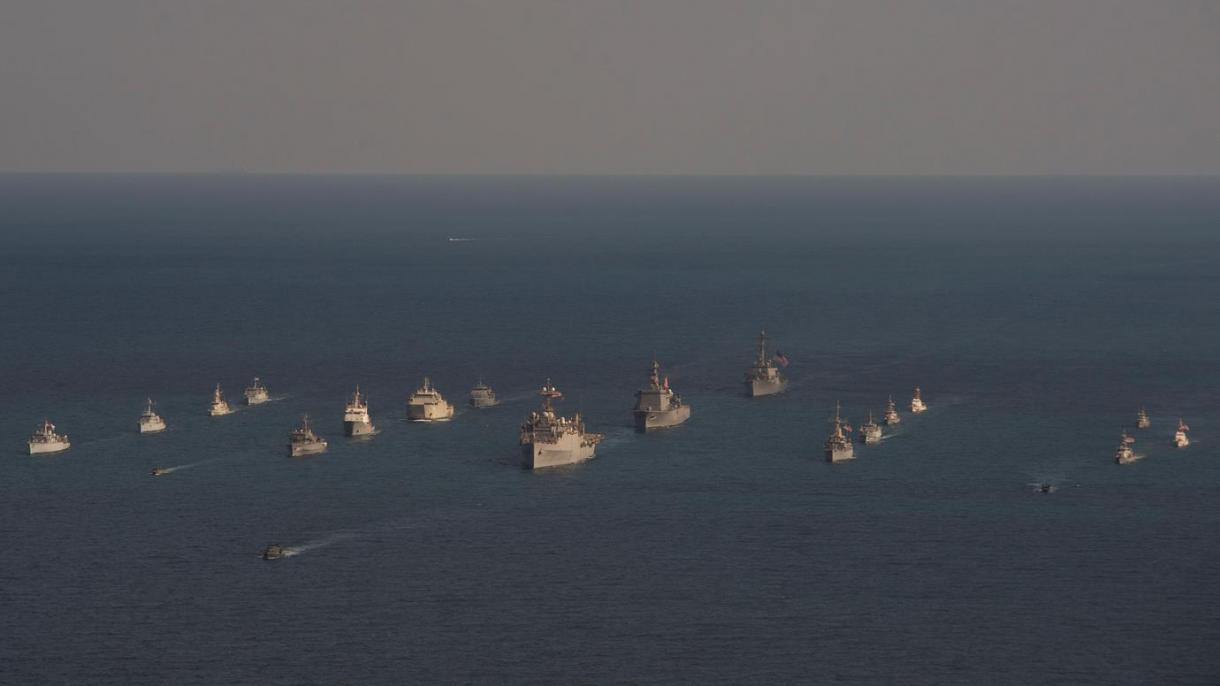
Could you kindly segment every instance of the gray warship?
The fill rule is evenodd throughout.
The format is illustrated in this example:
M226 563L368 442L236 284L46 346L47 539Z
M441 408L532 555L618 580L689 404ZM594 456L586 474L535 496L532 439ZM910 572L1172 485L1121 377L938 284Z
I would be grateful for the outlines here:
M1137 458L1131 446L1135 441L1124 430L1115 456L1115 462L1120 465L1134 462Z
M351 437L368 436L376 433L376 427L371 423L366 396L362 396L358 384L351 400L345 407L344 420L344 430L345 436Z
M476 385L471 390L469 396L469 403L471 407L478 409L492 407L499 403L494 391L480 379Z
M326 440L316 435L312 429L308 415L303 415L302 420L302 425L289 434L290 442L288 447L290 457L297 457L321 453L326 451L328 444Z
M140 434L149 433L155 433L163 431L167 428L164 420L155 412L153 401L149 397L145 411L138 417L138 429Z
M577 463L594 457L596 445L604 438L602 434L587 432L579 412L570 419L556 415L552 403L563 396L548 379L538 393L543 399L541 411L533 411L521 427L519 440L525 468L535 469Z
M269 392L258 377L254 377L251 387L246 388L244 394L246 405L250 406L264 403L270 401Z
M872 411L870 409L867 421L861 425L860 430L861 441L865 444L874 444L879 443L882 437L882 429L880 425L875 422Z
M1136 429L1146 429L1150 427L1150 419L1144 408L1141 407L1137 415Z
M913 396L911 402L911 412L914 414L919 414L924 412L928 409L922 398L920 387L914 387Z
M454 415L454 409L433 386L429 378L425 377L421 386L408 399L407 413L409 421L418 422L437 422L450 420Z
M884 417L884 424L892 426L901 422L895 403L891 395L888 400L887 408Z
M633 412L636 431L643 433L649 430L678 426L690 418L691 408L683 402L681 398L670 389L668 377L661 378L659 362L653 360L650 371L648 387L635 393L637 399Z
M220 384L217 383L209 411L209 415L214 417L227 415L233 413L231 405L224 399Z
M836 403L836 413L832 421L834 428L825 444L825 454L827 461L834 463L854 459L854 451L852 443L845 431L845 426L840 414L840 407Z
M766 345L767 337L764 331L759 334L757 358L745 376L746 394L750 397L764 396L779 393L785 390L788 382L780 373L776 365L776 358L767 356Z

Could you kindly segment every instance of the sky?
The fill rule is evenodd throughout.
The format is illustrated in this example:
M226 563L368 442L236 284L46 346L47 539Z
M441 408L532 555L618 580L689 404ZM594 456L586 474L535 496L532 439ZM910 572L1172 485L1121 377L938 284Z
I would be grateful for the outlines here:
M921 175L1220 174L1220 0L435 0L2 0L0 15L0 172L190 172L450 174Z

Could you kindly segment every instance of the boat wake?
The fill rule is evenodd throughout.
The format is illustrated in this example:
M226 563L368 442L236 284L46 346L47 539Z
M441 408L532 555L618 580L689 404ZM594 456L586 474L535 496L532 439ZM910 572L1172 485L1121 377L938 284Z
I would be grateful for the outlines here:
M165 475L178 471L192 468L217 461L218 458L211 459L180 465L163 468L159 468L160 474Z
M345 532L328 535L322 538L297 545L283 547L283 557L291 557L327 547L343 541L359 538L358 534L350 532Z

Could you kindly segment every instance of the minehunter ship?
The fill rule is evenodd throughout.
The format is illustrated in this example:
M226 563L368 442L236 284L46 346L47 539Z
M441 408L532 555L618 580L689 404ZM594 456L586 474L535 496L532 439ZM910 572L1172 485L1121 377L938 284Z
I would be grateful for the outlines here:
M840 407L836 403L836 413L832 421L834 428L825 444L825 454L827 461L834 463L854 459L854 451L852 443L848 437L849 433L845 433L843 420L840 415Z
M579 412L570 419L556 415L552 403L563 396L548 379L538 393L543 399L541 411L533 411L522 426L519 441L521 447L524 467L534 469L577 463L594 457L596 445L604 438L602 434L587 432Z
M1127 464L1136 461L1136 456L1131 446L1135 441L1124 431L1120 439L1120 443L1116 451L1115 460L1116 464Z
M366 396L362 395L358 385L345 409L344 418L344 435L350 437L354 437L370 435L376 433L376 427L371 423Z
M872 411L870 409L867 421L861 425L860 430L861 441L865 444L874 444L879 443L882 437L882 429L880 425L875 422Z
M661 378L659 364L655 359L651 366L648 387L636 392L637 401L633 410L636 431L643 433L649 430L672 427L682 424L690 418L691 408L683 402L681 398L670 389L668 377Z
M1179 417L1179 423L1173 439L1174 446L1178 448L1183 448L1190 445L1188 434L1190 427Z
M776 359L767 355L766 346L767 337L765 331L760 333L758 343L758 352L756 360L745 376L746 393L750 397L759 397L779 393L785 390L788 382L780 373L776 365Z
M917 414L925 412L928 408L924 403L921 396L921 389L917 386L914 390L911 402L911 412Z
M154 410L153 401L149 398L145 409L138 419L138 426L140 434L160 432L166 430L166 424L163 419Z
M408 398L408 420L418 422L427 422L446 421L452 418L454 414L454 409L432 385L430 379L425 377L421 386Z
M69 449L71 444L67 435L55 433L55 425L44 419L43 424L37 428L28 443L30 455L56 453Z
M316 435L312 429L308 415L303 415L302 420L302 425L289 434L289 457L297 457L321 453L326 451L328 444L326 440Z
M469 403L471 407L478 409L492 407L499 403L492 388L486 384L480 379L478 383L472 388L469 394Z
M231 414L233 410L230 404L224 398L222 393L221 386L217 384L214 393L209 412L210 416L216 417Z
M887 408L884 417L884 423L891 426L900 423L901 420L892 397L891 395L888 399Z
M1138 411L1136 427L1138 429L1146 429L1150 427L1150 419L1143 407Z
M250 406L264 403L270 401L269 392L258 377L254 377L251 387L246 388L244 394L246 405Z

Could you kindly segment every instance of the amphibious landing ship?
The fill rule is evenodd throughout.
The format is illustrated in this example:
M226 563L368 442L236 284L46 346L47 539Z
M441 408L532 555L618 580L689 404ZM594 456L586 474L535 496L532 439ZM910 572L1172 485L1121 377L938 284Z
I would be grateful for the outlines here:
M673 427L681 424L690 418L691 408L687 405L670 389L668 377L661 378L659 363L654 359L651 367L648 387L636 392L637 401L633 411L635 427L637 431L642 433L654 429Z
M557 416L551 403L563 396L549 379L538 393L543 399L541 411L533 411L522 426L519 441L522 452L524 468L535 469L576 463L594 457L596 445L604 438L602 434L587 432L579 412L571 418Z
M416 422L425 422L446 421L452 418L454 414L454 409L432 385L430 379L425 376L422 386L413 393L408 400L408 420Z
M774 357L768 357L766 347L767 336L764 331L759 334L757 359L745 375L746 394L750 397L759 397L779 393L785 390L788 382L780 373L776 366L776 362L786 365L786 358L777 352Z

